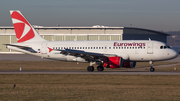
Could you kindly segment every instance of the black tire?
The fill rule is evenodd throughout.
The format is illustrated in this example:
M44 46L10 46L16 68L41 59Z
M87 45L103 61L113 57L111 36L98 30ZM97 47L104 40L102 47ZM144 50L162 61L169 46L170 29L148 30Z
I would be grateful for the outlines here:
M105 68L101 65L99 66L97 66L97 70L99 71L103 71L104 69Z
M150 70L152 72L156 71L155 70L155 68L151 67Z
M88 66L87 69L88 72L93 72L94 71L94 67L92 66Z

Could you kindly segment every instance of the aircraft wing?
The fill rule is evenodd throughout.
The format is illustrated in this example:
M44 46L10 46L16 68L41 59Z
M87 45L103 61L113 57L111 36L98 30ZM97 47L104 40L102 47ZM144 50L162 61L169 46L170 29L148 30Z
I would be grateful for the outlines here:
M30 47L26 46L22 46L10 44L5 44L3 45L16 47L20 49L22 49L28 51L32 53L37 53L37 51L36 51Z
M84 59L85 59L85 60L90 62L91 60L91 62L94 61L92 62L97 61L101 61L102 58L108 56L117 56L114 54L103 54L99 53L87 52L79 50L66 49L64 50L55 50L58 51L62 51L59 53L66 55L71 55L76 57L80 57Z

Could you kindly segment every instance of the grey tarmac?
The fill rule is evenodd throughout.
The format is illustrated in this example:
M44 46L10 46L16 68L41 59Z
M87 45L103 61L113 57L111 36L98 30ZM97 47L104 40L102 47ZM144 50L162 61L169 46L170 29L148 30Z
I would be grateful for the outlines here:
M133 72L135 71L131 72L133 71L125 72L121 71L119 72L105 71L101 72L93 71L95 72L80 71L1 71L0 74L96 74L107 75L111 75L115 74L118 75L116 74L121 75L180 75L180 72L143 72L137 71Z

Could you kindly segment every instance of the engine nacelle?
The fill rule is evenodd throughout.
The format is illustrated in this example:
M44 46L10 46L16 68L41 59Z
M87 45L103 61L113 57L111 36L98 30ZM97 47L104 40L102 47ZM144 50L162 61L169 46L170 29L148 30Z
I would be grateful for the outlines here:
M123 66L123 59L120 57L104 57L103 60L103 66L109 68L119 68Z
M136 62L124 61L123 61L122 57L117 57L119 56L115 57L104 57L103 60L103 66L107 68L118 68L122 67L129 68L134 68L136 66Z
M124 61L123 62L123 66L121 67L130 68L134 68L136 66L136 62Z

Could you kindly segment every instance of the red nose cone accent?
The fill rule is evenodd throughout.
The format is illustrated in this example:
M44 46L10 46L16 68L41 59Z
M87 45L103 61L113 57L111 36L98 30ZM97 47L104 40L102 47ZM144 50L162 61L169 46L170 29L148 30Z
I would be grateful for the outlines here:
M48 47L47 47L49 50L49 54L52 50L54 50Z

